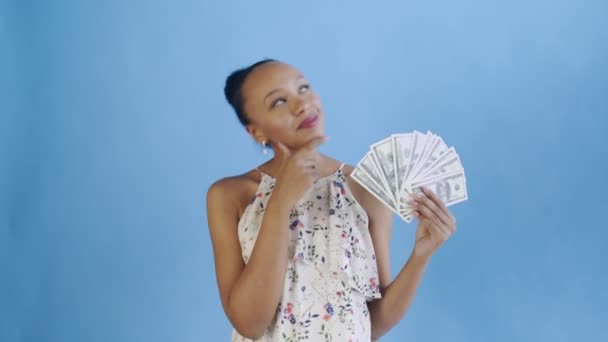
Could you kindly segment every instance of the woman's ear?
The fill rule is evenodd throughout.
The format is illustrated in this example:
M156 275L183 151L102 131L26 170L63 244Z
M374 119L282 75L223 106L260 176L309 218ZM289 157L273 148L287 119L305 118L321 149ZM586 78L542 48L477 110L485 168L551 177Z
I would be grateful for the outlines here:
M266 136L261 129L257 128L254 124L250 124L245 127L245 128L247 132L257 143L262 144L263 142L267 142L267 140Z

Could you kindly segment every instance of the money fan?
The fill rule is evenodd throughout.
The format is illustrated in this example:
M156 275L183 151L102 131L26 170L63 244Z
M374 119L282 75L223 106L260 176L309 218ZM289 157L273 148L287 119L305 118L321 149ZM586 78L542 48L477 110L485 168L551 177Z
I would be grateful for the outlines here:
M417 131L393 134L386 138L371 145L369 150L357 164L350 176L400 217L407 223L411 222L414 217L413 210L408 203L412 196L420 191L421 187L426 187L439 196L446 206L450 206L468 199L465 174L460 158L453 147L446 145L442 138L430 131L424 133Z

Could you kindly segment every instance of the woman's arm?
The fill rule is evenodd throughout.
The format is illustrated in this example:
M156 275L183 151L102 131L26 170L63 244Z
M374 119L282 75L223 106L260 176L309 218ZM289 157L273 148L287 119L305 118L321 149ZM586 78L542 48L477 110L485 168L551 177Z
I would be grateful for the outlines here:
M207 208L208 222L213 246L216 272L223 307L230 321L240 334L251 339L257 339L263 335L275 314L283 292L284 279L287 267L289 230L285 229L289 224L289 216L292 208L302 196L320 176L317 165L320 157L315 150L317 146L326 141L326 137L320 136L312 139L296 150L290 150L280 142L275 142L275 154L280 155L280 166L274 189L268 201L253 249L246 266L242 260L238 234L238 221L239 199L237 195L242 185L234 178L228 178L215 183L210 187L207 197Z
M418 257L412 254L395 279L387 286L383 288L383 298L369 303L372 331L372 340L377 340L385 334L403 318L412 303L428 262L428 258Z
M455 229L455 220L437 196L426 190L422 198L418 199L415 208L418 213L419 224L416 233L416 240L414 249L395 279L391 281L390 260L390 243L392 232L393 212L358 184L354 181L349 184L355 196L369 215L369 229L376 256L382 298L369 302L372 332L372 340L377 340L385 334L403 318L412 303L427 265L432 255L450 235Z
M255 244L247 264L243 263L237 231L239 203L238 195L239 182L233 179L225 179L212 185L209 189L207 197L207 215L214 256L217 281L223 307L231 323L241 335L250 339L256 339L262 336L272 320L281 297L287 264L287 249L280 246L287 246L288 230L284 229L288 224L290 208L283 205L278 197L270 196Z
M369 229L376 254L376 258L378 266L379 280L382 293L382 298L368 303L370 314L372 331L371 332L372 340L377 340L385 334L399 322L404 316L412 303L426 266L428 259L421 257L417 257L412 254L395 279L391 281L390 266L390 242L392 230L393 217L392 212L379 201L374 198L366 198L365 202L370 220ZM369 197L374 195L363 195Z
M385 288L383 298L370 304L370 314L372 321L372 339L378 339L394 326L404 315L411 304L425 269L431 257L456 230L456 220L438 196L428 189L423 188L421 193L416 195L410 203L419 222L416 231L414 247L410 257L394 281ZM389 239L384 235L391 223L385 210L375 209L374 217L380 217L380 222L376 221L371 228L373 236L377 239L379 248L388 247Z

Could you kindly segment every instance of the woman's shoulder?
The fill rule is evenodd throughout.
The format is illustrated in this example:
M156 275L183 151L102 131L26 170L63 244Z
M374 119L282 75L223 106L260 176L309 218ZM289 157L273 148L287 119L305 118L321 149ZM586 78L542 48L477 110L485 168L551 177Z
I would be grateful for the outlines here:
M230 190L237 189L248 183L253 181L252 172L251 171L241 174L224 176L220 178L213 181L209 187L209 191L216 190Z
M231 175L222 177L212 182L207 191L207 197L208 201L217 201L228 202L239 205L254 193L261 180L261 175L254 169L241 174Z

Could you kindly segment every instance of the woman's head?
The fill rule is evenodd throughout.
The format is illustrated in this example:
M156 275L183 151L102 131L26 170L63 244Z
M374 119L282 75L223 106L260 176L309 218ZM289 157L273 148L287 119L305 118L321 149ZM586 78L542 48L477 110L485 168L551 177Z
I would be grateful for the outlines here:
M244 68L235 71L228 76L224 90L226 98L235 111L240 122L257 142L271 144L278 141L289 147L296 148L312 139L323 134L324 115L320 99L302 74L294 66L271 59L265 59Z

